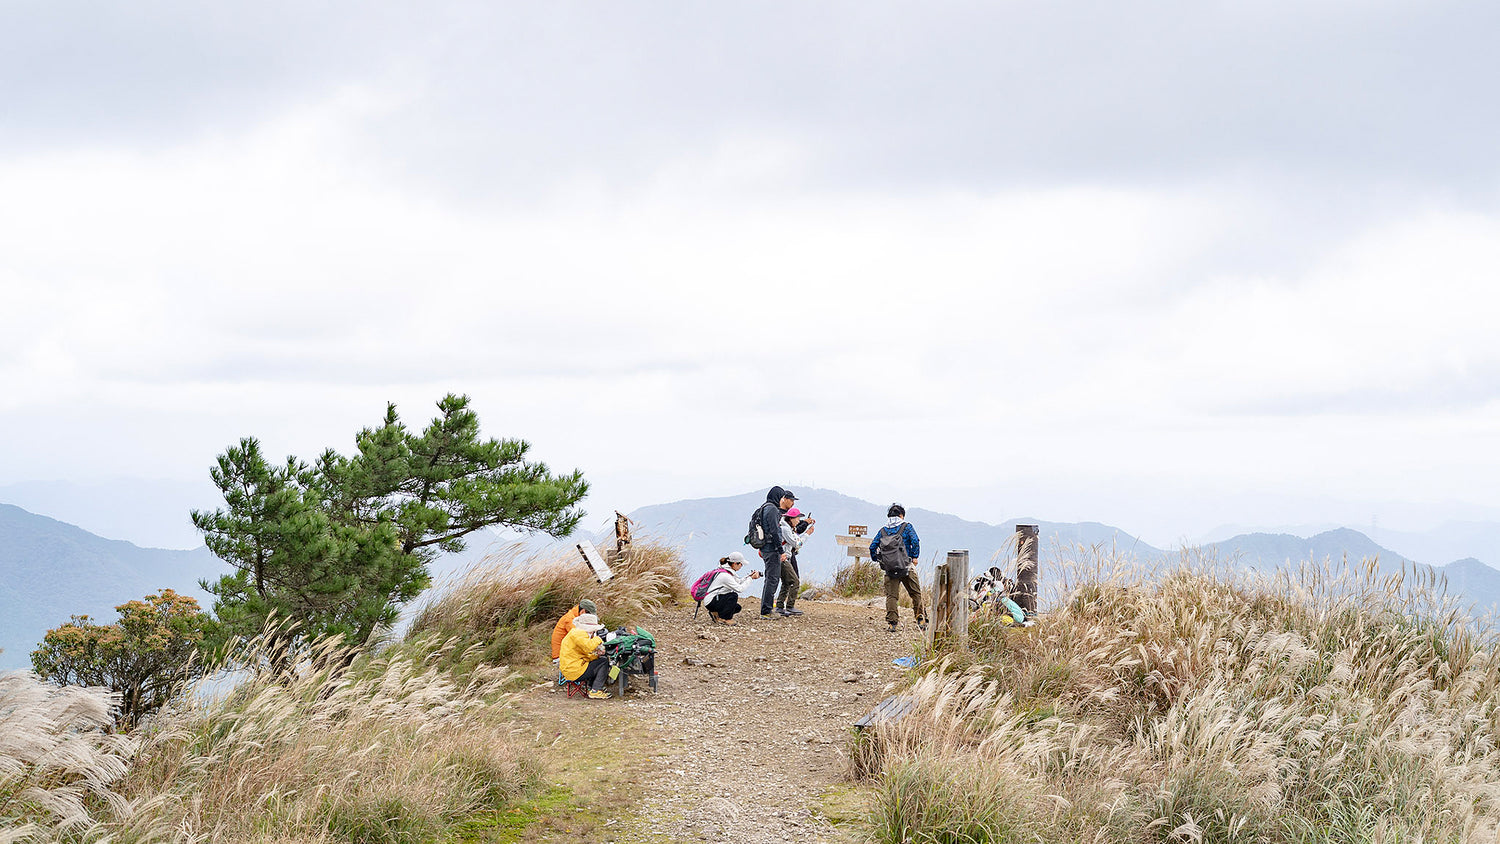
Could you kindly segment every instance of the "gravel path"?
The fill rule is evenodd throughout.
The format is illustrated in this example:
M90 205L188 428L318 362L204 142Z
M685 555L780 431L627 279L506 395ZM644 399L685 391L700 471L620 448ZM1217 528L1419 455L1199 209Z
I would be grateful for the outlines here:
M906 635L889 633L883 622L883 607L805 601L803 617L766 622L757 617L753 608L741 613L735 628L690 621L691 613L671 612L646 625L659 634L658 672L661 678L659 695L642 697L636 708L665 738L663 761L671 787L649 797L642 817L651 832L677 838L720 839L753 844L801 839L827 840L834 832L815 810L823 790L842 781L848 766L844 746L849 726L883 698L886 685L902 675L891 659L911 652Z
M624 701L582 703L590 707L619 706L631 714L648 734L655 770L639 814L614 836L617 841L698 840L743 842L828 841L838 836L816 810L824 790L844 782L847 765L845 743L851 725L888 694L887 685L902 675L891 659L911 653L916 633L906 609L900 630L893 635L884 625L883 600L868 603L803 602L804 617L763 622L748 598L737 627L710 625L704 612L694 622L691 609L674 608L640 622L657 637L659 689L654 695L636 678ZM559 703L560 692L538 689L532 694Z

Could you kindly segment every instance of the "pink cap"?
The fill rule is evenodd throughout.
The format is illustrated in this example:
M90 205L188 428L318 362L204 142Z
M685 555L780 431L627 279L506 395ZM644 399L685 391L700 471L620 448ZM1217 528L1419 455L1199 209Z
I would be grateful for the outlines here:
M786 516L790 518L801 518L804 514L798 508L794 507L787 511Z

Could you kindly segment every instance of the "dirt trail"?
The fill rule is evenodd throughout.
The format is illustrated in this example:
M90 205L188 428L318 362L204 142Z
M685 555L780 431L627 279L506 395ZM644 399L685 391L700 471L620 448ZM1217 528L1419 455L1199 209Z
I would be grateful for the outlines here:
M623 701L566 700L564 693L539 683L522 697L522 714L534 725L559 725L558 730L624 730L623 722L634 721L628 743L651 761L632 774L641 778L633 816L600 831L602 842L707 840L741 842L830 841L838 835L816 809L825 790L842 782L846 769L844 746L849 727L887 694L886 686L903 675L891 660L911 653L917 633L905 608L900 629L894 635L885 627L883 606L815 601L801 603L805 616L764 622L748 597L737 627L711 626L703 612L694 622L691 609L672 608L640 622L658 638L659 691L653 695L638 677Z

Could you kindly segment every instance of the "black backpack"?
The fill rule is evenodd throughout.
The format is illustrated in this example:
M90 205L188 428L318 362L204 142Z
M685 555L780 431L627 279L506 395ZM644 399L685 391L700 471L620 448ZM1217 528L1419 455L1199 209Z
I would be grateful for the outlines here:
M887 576L900 577L906 574L910 565L910 557L905 546L902 527L882 529L877 535L877 543L875 551L875 559Z
M743 541L758 551L768 544L761 518L761 514L767 506L776 506L771 502L767 501L758 507L751 517L747 534ZM781 537L777 536L774 541L779 542Z

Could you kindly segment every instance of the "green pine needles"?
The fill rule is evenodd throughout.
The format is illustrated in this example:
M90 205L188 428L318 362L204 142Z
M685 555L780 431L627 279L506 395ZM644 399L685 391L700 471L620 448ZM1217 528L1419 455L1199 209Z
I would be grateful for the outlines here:
M379 628L394 622L400 605L418 595L430 582L427 565L440 551L462 551L467 534L496 525L565 536L572 533L583 513L576 506L589 489L580 471L554 476L543 463L525 460L530 445L517 439L480 439L479 421L466 396L448 395L437 403L439 414L421 433L410 432L389 403L382 425L358 432L355 453L347 457L329 449L311 466L291 456L278 465L267 461L256 438L246 438L220 455L210 474L225 498L222 509L192 512L192 519L211 551L236 569L204 588L216 596L214 610L225 634L249 637L259 634L273 617L294 624L299 637L339 636L357 646Z

